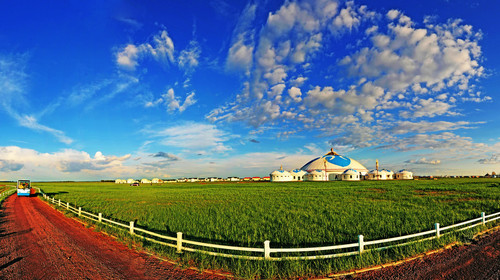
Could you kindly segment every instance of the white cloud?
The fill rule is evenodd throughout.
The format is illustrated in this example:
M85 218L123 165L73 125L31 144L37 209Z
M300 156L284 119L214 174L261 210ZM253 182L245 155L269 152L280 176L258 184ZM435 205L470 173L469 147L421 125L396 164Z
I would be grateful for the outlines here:
M17 121L19 125L36 131L48 132L54 136L61 142L66 144L70 144L74 141L66 136L64 132L39 123L38 119L33 115L20 115L19 112L25 110L17 110L18 108L25 107L28 103L25 96L25 93L27 81L26 80L28 76L25 72L26 56L19 56L3 57L0 57L0 105L8 115Z
M288 90L288 92L289 96L296 102L300 102L302 100L301 96L302 94L300 88L294 87L293 87Z
M51 134L57 138L60 142L67 144L72 144L73 140L65 135L65 133L59 130L54 129L38 123L38 120L33 116L24 115L22 116L16 116L16 118L21 126L29 128L36 131L40 131L47 132Z
M117 53L117 61L116 61L118 65L126 69L131 70L135 70L136 66L138 65L138 61L140 53L140 52L139 48L132 44L128 44L121 52Z
M198 151L207 150L215 152L223 152L232 149L224 143L233 137L229 135L229 134L219 129L214 125L210 124L189 122L181 125L173 126L163 129L155 129L153 130L147 129L143 131L154 138L159 138L159 142L164 145L169 147L182 148L187 149L193 153Z
M416 164L434 165L437 165L441 163L441 161L439 160L428 160L424 157L417 160L409 160L405 161L405 163Z
M192 40L189 45L189 47L182 51L181 52L178 58L178 61L179 67L183 69L188 73L192 72L197 67L199 63L199 59L201 52L201 51L200 47L196 41Z
M131 171L129 168L122 164L129 159L131 155L119 156L105 156L101 152L97 152L93 158L88 153L71 149L66 149L52 153L41 153L31 149L27 149L14 146L5 146L0 148L0 173L3 177L7 177L14 179L21 175L36 180L53 180L55 177L62 180L67 179L74 179L90 178L95 180L117 175Z
M402 150L427 149L450 149L453 143L462 143L475 150L481 144L455 134L425 134L430 133L472 128L472 123L452 120L448 122L434 120L440 116L459 117L463 111L460 102L485 102L492 98L478 93L475 87L479 78L483 77L482 56L479 42L481 34L459 20L450 20L443 23L415 22L400 10L391 10L384 15L375 13L365 6L360 6L350 2L341 3L331 0L322 0L312 2L288 1L267 16L267 20L261 28L250 29L249 25L234 34L246 34L246 41L239 41L242 37L233 36L231 56L235 54L236 46L253 46L244 49L248 54L244 63L247 76L241 91L234 100L212 110L206 117L209 121L230 122L241 121L255 127L266 125L277 127L293 123L295 130L309 130L318 131L333 138L331 144L357 148L370 147L392 148ZM352 44L346 46L347 55L338 58L330 49L333 39L345 39L346 33L353 37ZM326 60L337 62L327 67L318 67ZM318 73L327 78L316 83ZM403 135L409 133L419 133L415 136ZM396 142L403 136L401 146ZM302 87L306 80L309 87ZM251 20L255 22L255 12Z
M174 53L174 45L166 30L162 30L152 38L152 44L148 43L143 43L138 45L132 44L128 44L116 53L116 61L117 65L126 70L135 70L138 65L140 60L147 57L150 57L163 64L166 64L175 62Z
M154 107L160 104L164 104L166 107L168 112L171 113L178 111L181 113L185 111L188 107L196 103L197 101L195 98L195 93L193 92L187 95L182 103L180 97L176 96L174 91L171 87L166 93L161 95L159 99L152 101L145 102L144 106L148 108L149 107Z
M391 127L390 132L394 134L404 134L414 132L418 133L437 132L437 131L454 130L468 128L472 128L471 126L473 123L465 121L454 122L440 121L432 122L424 121L416 122L404 121L400 121L395 123L395 125Z
M242 71L246 76L250 75L250 69L253 63L254 39L255 34L251 26L255 18L256 6L257 5L249 3L245 8L240 17L233 34L232 43L229 49L226 61L226 69L230 71Z

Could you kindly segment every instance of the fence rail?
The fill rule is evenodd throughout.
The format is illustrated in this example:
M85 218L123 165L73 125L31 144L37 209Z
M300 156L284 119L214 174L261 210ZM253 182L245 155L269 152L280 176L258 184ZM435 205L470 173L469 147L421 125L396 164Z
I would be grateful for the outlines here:
M16 192L16 191L15 187L14 189L8 190L6 190L1 193L0 194L0 201L6 198Z
M253 260L268 260L272 261L291 260L304 260L323 259L362 254L363 252L375 250L383 250L403 246L417 242L440 238L442 235L467 229L494 221L500 218L500 212L487 215L482 211L481 217L440 228L439 222L434 225L434 229L422 232L402 236L376 240L365 241L363 235L358 235L358 242L354 243L328 246L305 248L271 248L269 239L263 242L263 247L259 248L255 248L225 245L213 244L183 239L182 232L177 232L176 237L167 236L143 229L136 226L134 220L128 224L102 217L102 213L95 214L82 210L81 207L71 206L69 202L64 202L48 195L39 189L39 191L48 202L63 207L79 216L110 226L128 230L131 235L138 236L148 241L171 247L176 248L178 253L185 251L202 253L215 256ZM335 251L342 250L341 252L331 254L327 254L298 256L283 256L279 257L271 256L271 254L286 253L299 253L314 252ZM260 256L242 255L210 251L184 246L189 245L227 251L253 253L260 253ZM379 247L373 247L372 245L391 243L404 240L410 240L406 242L387 245ZM415 238L424 236L428 237L415 240ZM461 226L460 229L450 230ZM365 248L365 246L372 246L372 248ZM349 252L345 250L355 248ZM462 227L466 225L470 226Z

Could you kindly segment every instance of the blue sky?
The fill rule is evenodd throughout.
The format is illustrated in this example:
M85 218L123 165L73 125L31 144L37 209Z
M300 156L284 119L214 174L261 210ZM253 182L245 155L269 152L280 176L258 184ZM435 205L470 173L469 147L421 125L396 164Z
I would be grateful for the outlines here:
M340 1L328 0L306 1L212 1L11 1L3 3L0 15L0 180L23 178L38 180L95 180L110 178L265 176L282 165L287 169L299 168L313 157L324 154L332 147L341 154L354 158L371 170L378 159L382 168L397 170L405 168L421 175L467 175L500 172L499 68L500 62L499 9L498 1Z

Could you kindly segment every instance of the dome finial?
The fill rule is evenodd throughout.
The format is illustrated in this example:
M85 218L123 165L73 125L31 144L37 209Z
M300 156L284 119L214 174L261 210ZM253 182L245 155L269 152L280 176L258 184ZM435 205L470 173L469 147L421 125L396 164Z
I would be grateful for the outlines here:
M333 148L333 147L329 150L331 151L326 154L327 155L340 155L334 151Z

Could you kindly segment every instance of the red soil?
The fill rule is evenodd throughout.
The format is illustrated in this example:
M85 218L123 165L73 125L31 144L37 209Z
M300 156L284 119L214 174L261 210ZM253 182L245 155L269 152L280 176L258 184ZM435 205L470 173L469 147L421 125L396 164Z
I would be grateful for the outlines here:
M500 279L500 231L496 230L486 234L469 245L463 246L459 246L433 254L398 265L344 277L344 279L419 279L454 279L452 280L467 279L496 280Z
M0 279L227 279L224 277L212 274L202 273L189 269L182 269L173 264L161 261L144 253L135 251L105 235L86 228L80 223L61 214L39 199L34 197L18 197L14 194L4 202L0 211Z

